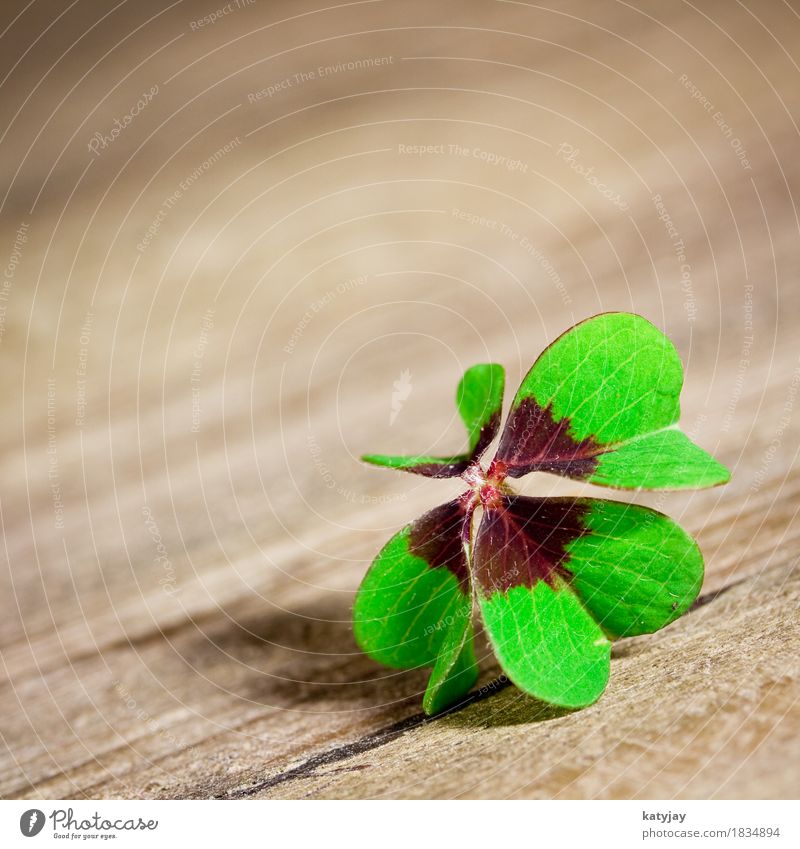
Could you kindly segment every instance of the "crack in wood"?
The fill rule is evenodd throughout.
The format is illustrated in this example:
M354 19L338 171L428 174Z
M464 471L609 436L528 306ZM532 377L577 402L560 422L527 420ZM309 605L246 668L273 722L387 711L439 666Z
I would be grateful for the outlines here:
M445 711L433 716L418 713L369 734L355 741L330 748L307 759L297 766L245 788L240 788L214 798L245 798L293 780L318 776L317 770L321 767L341 762L358 755L378 748L391 742L409 731L449 716L471 705L482 701L511 685L510 680L504 676L500 676L467 696L461 701Z

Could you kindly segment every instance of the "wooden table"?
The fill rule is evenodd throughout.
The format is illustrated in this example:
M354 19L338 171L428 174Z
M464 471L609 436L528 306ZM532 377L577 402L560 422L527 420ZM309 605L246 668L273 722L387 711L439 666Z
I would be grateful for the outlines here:
M793 797L798 791L798 498L800 491L799 219L800 7L795 3L483 2L242 3L211 20L207 4L20 3L4 5L2 112L2 476L2 794L8 797L521 797L552 798ZM479 688L458 710L431 720L418 713L427 673L384 670L357 651L348 621L353 594L372 556L394 529L454 493L456 484L365 468L356 458L365 451L455 452L462 443L451 395L463 368L488 359L505 364L512 389L547 342L576 320L609 308L640 311L673 337L686 366L682 425L735 472L729 486L704 492L637 496L678 520L697 537L708 561L701 605L665 631L616 644L609 689L597 705L573 714L545 709L506 684L483 641ZM532 475L519 485L526 494L591 492L592 488ZM392 417L393 382L408 383L408 395Z

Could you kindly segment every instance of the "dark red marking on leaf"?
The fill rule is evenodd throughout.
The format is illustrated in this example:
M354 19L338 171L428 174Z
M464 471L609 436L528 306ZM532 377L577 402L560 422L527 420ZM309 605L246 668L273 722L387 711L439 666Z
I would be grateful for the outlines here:
M468 540L468 530L473 510L470 501L462 497L432 509L411 524L409 539L409 550L412 554L425 560L433 568L446 568L453 573L463 587L469 587L469 570L463 543L465 536Z
M420 463L420 464L396 467L401 470L432 478L443 478L454 477L462 475L470 465L473 460L466 456L462 459L456 460L454 457L450 462L434 463Z
M567 555L566 546L587 531L583 520L590 509L585 499L563 498L535 498L501 495L496 506L485 508L475 542L474 561L475 580L487 597L497 592L506 592L514 586L533 587L540 579L553 586L556 576L569 580L570 574L564 565Z
M603 451L602 447L591 438L577 441L568 432L570 421L568 416L556 422L552 414L552 406L542 407L533 398L527 397L511 410L502 435L495 462L502 463L510 477L519 477L534 471L550 472L575 479L588 479L597 467L597 455Z
M472 461L478 460L494 439L498 432L501 420L501 411L497 410L486 422L482 428L474 450L471 456Z

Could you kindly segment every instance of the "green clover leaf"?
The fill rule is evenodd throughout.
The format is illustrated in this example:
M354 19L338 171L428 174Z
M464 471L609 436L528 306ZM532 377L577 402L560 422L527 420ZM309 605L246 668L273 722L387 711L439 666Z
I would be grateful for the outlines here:
M534 471L545 471L610 487L652 489L698 488L725 483L730 478L727 469L691 442L677 427L683 371L679 357L671 341L643 317L626 313L605 313L582 322L562 335L542 353L523 381L514 400L496 457L512 478Z
M500 365L478 365L465 372L455 399L468 433L468 452L450 457L367 455L366 462L432 477L461 476L470 487L462 496L423 515L396 534L375 559L358 592L353 611L355 637L365 652L381 663L398 668L433 667L422 705L428 715L446 709L464 696L477 680L472 623L473 602L478 606L491 645L504 672L522 691L553 704L575 709L595 702L607 687L611 639L655 632L686 612L699 593L703 578L703 558L694 540L666 516L648 508L596 498L530 498L513 494L506 480L539 470L610 487L653 489L700 488L727 482L729 471L677 429L683 368L673 344L645 318L627 313L605 313L574 326L548 347L526 375L512 404L496 456L485 472L478 461L499 431L505 373ZM483 511L473 541L473 520L478 507Z

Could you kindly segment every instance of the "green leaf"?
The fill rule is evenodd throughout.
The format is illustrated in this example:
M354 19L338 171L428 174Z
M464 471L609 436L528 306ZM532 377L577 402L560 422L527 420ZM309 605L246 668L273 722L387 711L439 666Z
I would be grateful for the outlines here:
M568 556L564 567L572 576L570 583L587 608L606 632L616 638L654 632L676 619L688 610L700 591L704 570L702 555L696 543L685 531L666 516L648 508L600 499L580 499L588 508L583 517L585 533L566 545Z
M464 542L466 515L461 498L433 509L402 529L381 550L368 571L357 594L353 611L354 633L361 648L375 660L395 668L409 668L435 665L450 625L469 598L469 578Z
M480 598L480 607L488 635L500 665L517 687L542 701L566 707L582 707L595 702L606 688L610 667L610 642L567 584L557 577L552 586L543 580L532 586L515 586L505 592L497 592Z
M469 446L469 454L472 459L477 459L494 439L499 427L502 410L505 376L503 366L495 364L481 364L472 367L465 372L457 388L456 401L459 412L468 432Z
M593 498L533 498L504 494L485 508L474 546L473 573L486 628L501 665L515 684L540 699L560 705L575 707L593 702L602 690L608 670L601 661L599 636L621 637L656 631L686 612L698 594L703 580L703 559L694 540L667 517L649 508Z
M381 467L396 469L434 478L452 477L461 475L470 465L470 457L466 455L457 455L449 457L419 456L406 456L371 454L362 456L362 461Z
M640 316L628 313L605 313L583 321L565 333L544 351L521 385L517 398L532 397L543 407L552 406L555 420L569 418L571 434L577 439L591 438L601 445L618 444L637 436L674 424L679 419L679 395L683 380L682 366L676 350L668 338L652 324Z
M625 488L668 489L699 488L714 486L727 482L731 477L728 469L692 442L682 431L674 427L633 439L597 456L597 466L588 480L595 484Z
M547 471L608 486L627 488L676 488L708 486L726 482L730 473L677 430L683 371L679 356L669 339L646 319L630 313L605 313L584 321L563 334L543 352L520 385L496 455L513 478L534 471Z
M431 715L438 713L460 700L476 682L478 677L478 669L475 657L473 634L471 619L472 606L470 597L465 597L464 602L456 612L440 646L438 658L431 674L423 700L423 709L426 714Z

